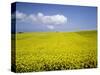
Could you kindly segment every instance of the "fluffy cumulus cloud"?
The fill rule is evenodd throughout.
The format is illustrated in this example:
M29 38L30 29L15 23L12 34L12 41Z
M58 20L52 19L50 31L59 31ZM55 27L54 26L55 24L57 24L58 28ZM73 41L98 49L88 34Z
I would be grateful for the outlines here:
M53 25L57 25L62 24L66 22L66 17L62 16L64 15L58 15L60 14L49 16L45 16L44 14L40 13L38 13L37 16L37 20L40 20L41 23L46 24Z
M16 19L23 21L26 17L27 19L27 15L21 12L17 11L16 12Z
M60 14L50 15L44 15L44 14L40 12L36 14L32 14L28 15L24 13L17 11L16 12L16 19L22 21L26 21L24 22L31 21L33 23L35 23L45 25L48 27L46 28L53 29L54 29L54 26L57 25L64 25L67 21L67 17L65 17L65 16Z

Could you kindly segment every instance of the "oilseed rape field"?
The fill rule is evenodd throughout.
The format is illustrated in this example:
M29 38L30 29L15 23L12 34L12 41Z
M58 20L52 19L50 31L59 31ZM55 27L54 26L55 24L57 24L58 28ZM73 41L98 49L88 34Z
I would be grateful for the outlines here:
M16 33L16 56L15 54L16 59L13 59L17 61L16 62L12 62L12 66L15 66L16 68L16 72L30 72L37 71L35 72L42 71L60 70L83 69L90 68L96 68L97 66L97 31L95 30L90 30L92 31L88 31L70 32L32 32Z

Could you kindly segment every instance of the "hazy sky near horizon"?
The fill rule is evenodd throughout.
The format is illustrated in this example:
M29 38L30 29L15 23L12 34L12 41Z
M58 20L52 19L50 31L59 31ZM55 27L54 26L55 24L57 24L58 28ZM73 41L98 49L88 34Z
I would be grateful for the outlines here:
M95 7L79 6L63 5L47 4L31 3L22 3L18 2L17 4L16 2L16 28L17 32L23 32L40 31L72 31L89 30L96 30L97 28L97 8Z

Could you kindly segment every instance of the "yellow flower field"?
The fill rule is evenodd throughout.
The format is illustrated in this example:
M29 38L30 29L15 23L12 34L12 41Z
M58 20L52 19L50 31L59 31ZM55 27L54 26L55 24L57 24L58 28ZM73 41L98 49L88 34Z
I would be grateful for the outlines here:
M39 71L43 71L60 70L79 69L92 68L96 68L97 66L97 31L92 30L94 31L89 31L71 32L31 32L17 33L16 36L16 63L12 63L12 66L16 66L16 72L26 72Z

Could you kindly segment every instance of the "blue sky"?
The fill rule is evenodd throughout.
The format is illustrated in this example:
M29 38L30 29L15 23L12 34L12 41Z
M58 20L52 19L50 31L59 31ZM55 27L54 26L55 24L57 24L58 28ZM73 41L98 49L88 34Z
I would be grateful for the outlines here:
M63 5L47 4L30 3L22 3L18 2L17 4L16 2L16 28L17 32L24 32L45 31L74 31L91 30L96 30L97 28L97 8L95 7L79 6Z

